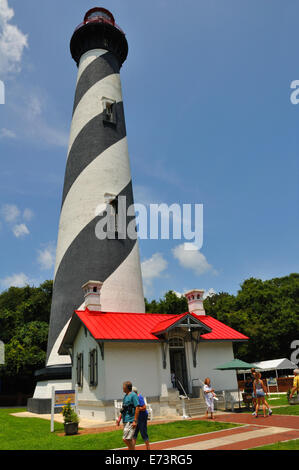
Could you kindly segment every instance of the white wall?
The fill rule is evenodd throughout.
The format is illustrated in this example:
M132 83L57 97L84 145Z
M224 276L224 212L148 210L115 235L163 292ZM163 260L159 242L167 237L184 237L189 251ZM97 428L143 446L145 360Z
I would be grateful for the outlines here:
M218 371L213 369L218 366L234 359L232 342L226 342L214 342L206 343L200 342L197 352L197 367L193 368L193 358L191 350L191 344L186 342L188 353L186 350L186 354L190 383L190 387L192 384L192 379L200 378L203 382L206 377L211 378L212 385L215 390L222 390L237 389L236 371ZM198 385L198 382L194 382L194 385Z
M162 390L170 386L170 371L167 372L162 370L162 356L160 344L148 343L129 343L118 342L114 343L105 343L105 374L106 378L105 385L105 399L118 399L123 396L122 387L123 382L129 380L136 386L140 392L146 396L160 396ZM168 378L169 382L165 383Z
M100 349L93 337L92 338L87 330L87 336L85 336L85 330L83 326L80 329L78 334L74 343L73 352L72 379L73 387L75 387L77 375L76 370L77 359L77 354L83 352L83 387L78 389L78 400L96 400L104 398L104 386L105 378L104 363L101 357ZM98 387L90 387L89 382L89 351L98 347Z
M106 400L121 399L123 396L122 386L123 382L129 380L146 396L154 396L167 395L167 388L171 388L169 361L167 359L167 367L164 371L162 364L162 353L160 344L146 343L106 342L104 346L104 361L102 361L100 350L95 340L87 333L86 337L83 325L76 338L73 349L74 353L73 360L72 374L73 388L76 383L76 357L78 353L83 352L84 358L83 375L83 387L78 389L78 399L91 401L98 400ZM98 347L98 383L97 387L90 387L89 382L89 370L88 366L89 356L89 351L95 347Z

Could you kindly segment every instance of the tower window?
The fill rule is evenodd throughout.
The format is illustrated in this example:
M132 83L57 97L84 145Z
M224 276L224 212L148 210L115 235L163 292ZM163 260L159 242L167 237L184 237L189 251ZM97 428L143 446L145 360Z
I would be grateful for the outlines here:
M111 203L111 209L112 214L111 214L113 218L114 222L114 230L116 234L118 231L118 201L116 197Z
M118 238L119 223L118 219L119 215L118 200L117 196L109 193L107 193L103 196L105 197L105 201L107 205L107 214L108 218L107 225L107 233L108 239L114 239Z
M111 99L106 98L102 98L103 108L103 122L106 123L114 125L116 124L116 101Z

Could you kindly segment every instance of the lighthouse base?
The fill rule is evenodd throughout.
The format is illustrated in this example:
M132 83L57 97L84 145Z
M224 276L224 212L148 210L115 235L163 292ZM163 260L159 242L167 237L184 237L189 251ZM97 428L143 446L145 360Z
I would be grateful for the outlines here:
M34 376L38 379L33 397L28 399L27 404L27 410L30 412L40 414L47 414L51 413L51 402L52 386L57 390L72 390L71 368L71 364L62 366L52 366L36 371ZM61 410L57 409L58 413Z

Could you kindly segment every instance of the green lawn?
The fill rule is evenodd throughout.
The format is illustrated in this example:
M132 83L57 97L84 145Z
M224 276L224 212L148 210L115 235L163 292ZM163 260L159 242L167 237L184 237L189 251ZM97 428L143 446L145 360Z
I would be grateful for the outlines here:
M268 401L269 405L274 406L288 405L287 395L285 394L280 394L278 395L271 395L268 397L266 397L267 401Z
M18 418L9 414L26 410L14 409L0 409L0 450L104 450L116 448L124 446L122 439L122 430L85 435L69 436L60 436L57 434L64 431L63 424L55 423L55 432L50 434L50 421L38 418ZM151 442L221 430L239 426L234 424L209 421L185 421L184 420L169 423L152 425L148 427L149 436ZM139 436L137 443L143 443Z
M298 416L299 414L299 405L290 405L285 407L275 408L273 410L273 415L294 415Z
M249 450L299 450L299 439L295 439L297 440L293 440L285 442L280 442L270 445L260 447L251 449Z

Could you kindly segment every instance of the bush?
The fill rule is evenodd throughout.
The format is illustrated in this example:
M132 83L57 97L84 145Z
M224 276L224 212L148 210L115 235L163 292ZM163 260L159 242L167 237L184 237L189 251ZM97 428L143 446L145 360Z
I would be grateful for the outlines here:
M70 404L71 399L68 399L67 402L68 403L64 406L63 407L61 414L63 415L64 419L64 423L79 423L79 418L77 414L73 409Z

